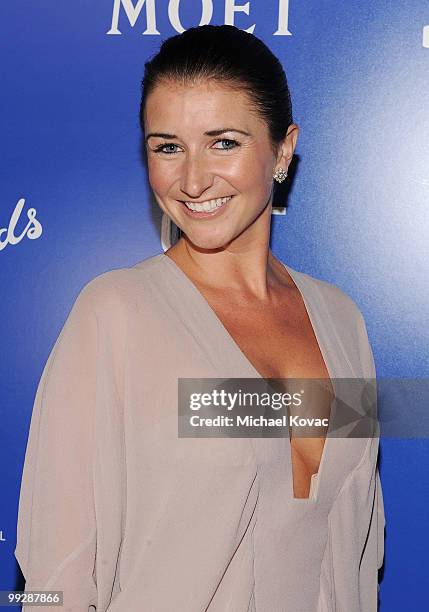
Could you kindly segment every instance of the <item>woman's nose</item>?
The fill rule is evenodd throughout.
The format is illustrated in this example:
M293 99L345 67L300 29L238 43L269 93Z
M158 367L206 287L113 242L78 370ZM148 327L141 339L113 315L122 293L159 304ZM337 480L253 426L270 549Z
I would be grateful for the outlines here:
M201 155L201 154L186 158L182 166L181 185L181 191L188 196L194 199L199 197L206 190L212 185L212 175L209 170Z

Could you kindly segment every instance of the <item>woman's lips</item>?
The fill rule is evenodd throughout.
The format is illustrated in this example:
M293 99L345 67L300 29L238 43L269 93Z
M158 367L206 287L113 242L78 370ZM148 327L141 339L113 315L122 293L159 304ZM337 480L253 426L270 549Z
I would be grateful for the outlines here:
M228 206L232 200L234 196L231 195L229 200L224 204L223 204L212 211L194 211L188 208L185 202L178 200L183 206L185 213L192 218L197 219L202 219L216 217L222 214Z

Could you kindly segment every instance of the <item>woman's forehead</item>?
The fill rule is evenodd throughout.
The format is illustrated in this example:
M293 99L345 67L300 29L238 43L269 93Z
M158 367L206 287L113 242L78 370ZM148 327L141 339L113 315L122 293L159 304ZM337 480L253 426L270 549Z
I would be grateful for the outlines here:
M152 99L152 105L155 104L165 103L162 106L171 107L173 100L175 105L182 103L184 105L197 105L203 103L205 107L214 109L225 106L232 107L237 104L245 105L250 103L249 96L245 90L230 86L214 83L204 81L200 83L185 85L177 83L158 83L147 99L147 106ZM230 104L234 99L234 105Z
M251 112L252 105L247 93L243 90L216 84L204 82L193 85L183 85L175 83L159 83L147 98L145 113L146 122L151 124L169 121L195 128L216 129L222 126L229 125L249 132L258 120L257 116Z

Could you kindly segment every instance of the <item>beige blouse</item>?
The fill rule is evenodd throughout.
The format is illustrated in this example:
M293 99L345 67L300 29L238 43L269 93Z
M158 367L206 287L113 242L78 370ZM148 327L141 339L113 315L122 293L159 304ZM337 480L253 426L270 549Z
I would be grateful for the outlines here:
M383 564L384 509L377 466L378 438L327 438L309 499L293 498L290 438L178 438L177 378L260 377L201 293L175 262L162 252L131 267L107 271L88 282L78 296L45 365L35 399L21 485L15 554L26 580L26 590L63 590L64 606L23 606L23 611L196 612L371 612L377 611L377 569ZM285 266L301 293L330 376L375 378L374 364L362 315L350 297L337 287Z

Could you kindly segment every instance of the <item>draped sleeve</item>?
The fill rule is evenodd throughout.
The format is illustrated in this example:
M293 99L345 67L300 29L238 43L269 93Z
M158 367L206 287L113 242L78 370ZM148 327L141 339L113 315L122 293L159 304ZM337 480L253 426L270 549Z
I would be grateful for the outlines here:
M106 284L98 277L83 288L73 306L45 364L37 389L31 419L20 490L15 555L26 581L25 590L63 590L63 606L49 606L50 610L81 612L105 610L116 586L114 573L121 536L121 495L117 488L121 486L121 439L119 435L119 410L118 373L115 367L113 336L118 330L105 330L106 314L97 312L96 301L100 307L100 286ZM109 448L103 479L99 474L101 449L97 437L104 441ZM24 606L23 610L32 612L46 610L46 606ZM113 309L106 300L105 312Z
M373 599L378 600L379 587L378 582L378 570L382 567L384 559L384 545L385 515L382 489L378 466L376 464L379 446L379 437L372 441L377 450L374 461L375 465L374 474L374 497L369 528L360 562L360 577L362 610L377 610L378 602L374 604L374 608L371 607L371 590L367 587L374 583L377 587L377 595ZM366 325L363 316L359 312L358 333L363 372L365 377L376 379L376 370L372 350L369 342ZM378 427L378 436L380 431Z
M353 612L376 612L378 608L378 570L382 566L384 553L384 527L385 523L383 501L380 478L377 463L379 444L379 428L376 423L375 435L366 440L361 459L345 480L334 501L328 517L328 533L327 544L321 568L321 590L317 612L331 612L335 601L335 609ZM349 327L354 330L353 343L359 355L359 377L376 381L376 369L364 319L360 311L355 307L355 322Z

